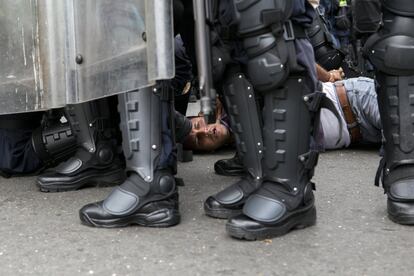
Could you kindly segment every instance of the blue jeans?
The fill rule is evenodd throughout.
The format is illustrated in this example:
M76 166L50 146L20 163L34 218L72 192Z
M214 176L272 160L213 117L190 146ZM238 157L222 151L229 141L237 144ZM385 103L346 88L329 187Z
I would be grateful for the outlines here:
M381 131L382 127L380 117L374 80L366 77L360 77L358 78L352 78L343 81L347 94L349 102L359 124L362 136L362 143L374 143L378 144L381 143L382 136Z

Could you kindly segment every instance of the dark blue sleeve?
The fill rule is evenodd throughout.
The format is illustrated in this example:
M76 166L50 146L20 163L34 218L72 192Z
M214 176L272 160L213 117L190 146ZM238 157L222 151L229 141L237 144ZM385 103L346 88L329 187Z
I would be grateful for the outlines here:
M316 15L315 10L308 2L307 0L291 0L293 5L293 8L291 20L295 23L303 26L304 27L310 27L311 24L313 20Z

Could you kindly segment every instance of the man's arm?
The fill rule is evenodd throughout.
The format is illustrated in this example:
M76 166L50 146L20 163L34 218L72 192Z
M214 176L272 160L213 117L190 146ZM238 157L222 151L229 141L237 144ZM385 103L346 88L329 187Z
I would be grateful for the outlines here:
M334 82L340 80L342 80L342 78L344 75L342 68L337 69L339 70L334 70L328 71L318 64L316 64L317 73L318 79L319 80L323 82Z

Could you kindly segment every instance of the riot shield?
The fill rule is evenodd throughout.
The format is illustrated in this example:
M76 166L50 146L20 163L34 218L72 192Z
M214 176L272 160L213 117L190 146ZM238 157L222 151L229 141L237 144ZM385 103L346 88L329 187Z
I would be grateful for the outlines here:
M67 104L74 104L129 91L152 85L159 79L168 79L174 77L174 60L172 14L172 0L0 0L0 114L15 113L49 109L61 107Z

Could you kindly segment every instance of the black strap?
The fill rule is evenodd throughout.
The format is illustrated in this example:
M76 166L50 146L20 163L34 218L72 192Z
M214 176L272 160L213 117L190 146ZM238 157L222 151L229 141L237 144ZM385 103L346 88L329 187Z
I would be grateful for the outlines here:
M376 173L374 185L379 187L380 180L383 183L382 179L383 175L383 170L384 172L386 162L384 157L382 158L381 159Z
M286 41L290 41L294 40L298 38L308 38L308 36L305 30L301 25L293 23L291 20L287 20L283 26L283 34L284 38Z
M338 121L339 125L339 137L335 145L339 144L343 128L341 117L337 109L333 103L329 98L327 98L325 93L316 91L318 92L316 92L306 95L305 94L306 102L306 103L310 111L316 113L317 115L314 121L314 134L315 136L318 132L320 127L320 110L321 108L325 108L329 110L334 114Z
M379 166L376 173L375 180L375 186L379 186L380 180L385 191L387 188L383 180L384 179L384 175L387 174L387 181L388 183L392 183L396 181L405 177L410 177L413 175L414 169L414 159L406 159L398 161L394 161L391 165L387 164L386 159L384 156L380 161ZM405 168L404 170L397 174L390 174L390 171L391 172L399 167L401 167L404 166Z
M288 20L282 25L283 33L283 37L288 47L287 48L289 59L288 58L289 68L293 71L302 72L305 70L303 66L299 65L297 61L296 48L294 44L295 39L300 38L306 38L308 37L305 31L302 26L293 23L292 21ZM277 36L279 35L273 31L272 31L276 37Z

